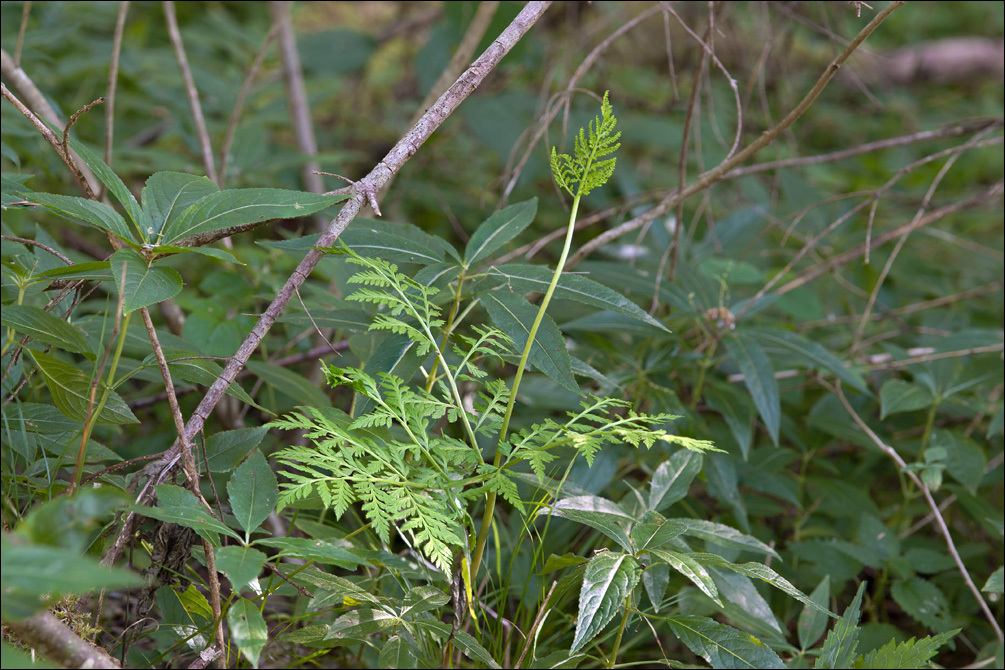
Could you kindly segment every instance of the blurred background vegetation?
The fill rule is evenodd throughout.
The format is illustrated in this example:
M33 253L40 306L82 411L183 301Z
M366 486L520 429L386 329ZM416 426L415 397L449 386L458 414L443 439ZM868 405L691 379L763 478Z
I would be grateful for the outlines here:
M852 406L915 468L946 473L938 497L978 587L1005 561L1002 535L1003 219L1000 193L833 269L773 299L752 300L783 270L775 289L917 216L980 195L1003 180L1001 63L980 63L946 78L918 66L902 77L893 67L948 38L1002 42L1005 4L984 2L914 2L892 14L803 117L749 164L813 156L922 132L961 127L961 135L903 144L838 160L756 172L719 183L684 203L680 222L673 212L602 247L576 267L649 309L673 330L673 337L561 303L552 312L581 358L603 374L596 383L648 411L678 413L677 432L713 441L729 453L709 458L680 515L721 520L772 544L785 559L775 568L808 594L827 577L834 611L842 611L862 579L871 581L859 650L960 627L965 630L938 660L944 667L991 662L1002 650L953 564L918 492L853 422L833 391L834 374L785 348L766 345L770 368L740 361L718 344L726 333L792 332L821 347L862 376L861 393L845 386ZM521 241L534 241L562 227L568 215L549 175L547 153L596 113L596 95L611 90L623 143L612 185L587 197L583 214L608 213L577 234L577 247L645 211L675 187L690 92L700 85L686 165L687 183L720 162L731 149L737 121L733 93L721 70L711 64L695 82L700 50L672 16L657 11L611 45L579 79L569 105L537 136L542 116L592 48L650 7L649 3L559 2L402 170L380 204L385 220L411 223L462 246L479 223L501 206L538 197L538 216ZM366 174L404 132L465 33L479 2L302 2L292 12L322 169L356 179ZM717 58L735 80L743 109L741 148L784 117L873 12L856 17L854 3L718 3L713 38ZM121 51L111 166L136 193L154 171L205 172L159 2L131 5ZM233 251L244 267L181 254L170 261L187 282L176 302L186 317L178 337L206 356L230 357L299 259L296 252L259 244L317 232L306 218L235 237ZM105 93L118 2L34 2L20 43L23 2L3 2L0 38L64 118ZM244 79L271 26L266 3L177 3L178 18L211 137L218 150ZM294 140L278 55L272 47L252 85L227 160L227 187L305 188L300 169L308 160ZM63 164L22 116L6 103L1 108L4 174L30 174L29 187L38 192L75 193ZM155 376L137 379L126 396L143 423L96 433L117 459L136 458L168 448L175 436ZM57 223L41 212L12 208L3 211L3 232L50 243L77 261L101 259L111 250L95 231ZM652 475L654 456L613 448L573 476L577 485L617 500ZM243 378L243 387L273 413L318 400L306 381L316 363L296 367L301 381ZM262 360L311 351L312 331L296 301L262 346ZM314 316L334 308L330 287L344 285L345 266L325 259L302 293ZM569 402L552 383L528 383L526 425ZM23 466L4 448L5 530L31 507L7 487ZM76 136L96 150L105 145L103 110L98 106L75 123ZM771 642L785 641L780 632L730 604L729 621ZM585 554L599 538L555 532L549 552ZM708 24L708 4L675 3L680 18L700 35ZM339 365L368 358L372 336L344 329L348 350ZM523 3L501 2L476 54L520 11ZM641 626L624 660L651 661L661 655ZM781 598L769 600L786 633L792 634L800 607ZM911 165L880 198L831 231L830 225ZM710 605L682 581L679 602L686 611L704 612ZM523 250L535 263L553 263L558 242ZM921 161L975 138L984 143L966 151L941 175L952 153ZM245 405L234 426L259 426L270 418ZM776 387L774 432L767 400L750 376ZM4 243L4 261L26 252L43 266L53 259ZM22 401L36 402L45 389L36 382L20 391ZM80 309L94 315L107 307L101 291ZM143 358L142 325L126 354ZM669 278L669 252L679 227L675 277ZM187 393L181 407L187 417L202 394ZM5 273L3 304L18 295ZM77 318L94 338L101 322ZM988 595L1000 622L1001 591ZM262 447L267 454L282 441L270 435ZM330 190L344 184L326 176Z

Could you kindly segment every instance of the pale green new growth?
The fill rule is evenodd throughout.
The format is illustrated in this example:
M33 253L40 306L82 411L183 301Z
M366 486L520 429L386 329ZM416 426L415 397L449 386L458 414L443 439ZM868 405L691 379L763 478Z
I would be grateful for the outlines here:
M609 92L605 92L601 110L601 118L596 117L590 122L588 130L581 128L575 139L573 157L566 154L558 154L556 148L552 147L551 162L551 169L556 182L572 196L577 197L588 195L592 189L604 185L613 174L617 158L606 158L614 153L619 147L620 132L614 132L617 122L608 99Z

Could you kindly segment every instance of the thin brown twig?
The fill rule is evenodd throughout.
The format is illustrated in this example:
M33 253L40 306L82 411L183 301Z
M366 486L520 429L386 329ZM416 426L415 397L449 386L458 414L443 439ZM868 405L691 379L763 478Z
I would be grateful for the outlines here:
M871 20L830 64L803 98L778 124L762 133L758 138L730 158L704 173L691 185L675 190L654 207L626 222L601 234L582 245L569 259L566 267L573 267L594 251L623 235L645 225L675 208L679 200L686 199L721 181L724 175L741 165L754 155L773 142L809 109L850 56L887 18L892 12L904 5L906 0L894 0Z
M112 162L114 139L114 114L120 58L125 25L130 5L130 0L123 0L119 5L113 37L112 48L105 99L107 103L105 109L105 135L104 162L110 167ZM103 184L99 198L106 192L107 187Z
M24 3L21 22L19 28L18 35L15 47L13 60L16 67L20 67L20 61L27 25L33 2L28 0Z
M99 98L85 105L72 114L63 129L61 141L62 151L66 156L70 155L70 150L68 145L69 137L69 132L72 127L80 117L88 112L95 106L105 102L104 96Z
M301 165L301 178L306 190L316 193L325 193L324 180L314 172L321 169L317 161L318 148L311 117L308 97L306 91L291 15L292 2L287 0L279 1L274 0L269 3L269 10L276 36L291 123L298 150L309 159ZM320 231L324 229L325 222L320 213L312 217L315 229Z
M358 213L364 201L371 197L390 176L399 171L433 133L484 80L500 61L530 29L552 3L546 1L528 3L493 43L472 64L426 113L413 128L406 133L366 177L356 183L356 195L347 202L319 238L317 247L308 252L208 391L185 427L185 437L193 436L201 430L208 416L293 296L295 291L305 280L324 255L319 249L330 246ZM137 497L141 503L147 500L153 484L164 482L179 462L181 445L177 442L164 452L162 459L144 470L151 476ZM118 536L101 561L106 565L115 563L133 532L137 516L131 511L122 524Z
M782 295L803 285L864 254L867 250L879 247L911 230L923 227L956 213L982 205L989 200L1002 195L1004 182L1000 181L990 188L970 198L940 208L921 218L886 232L859 246L811 267L773 292L778 295Z
M96 199L94 192L80 165L68 154L64 153L61 141L50 128L12 93L4 84L0 83L0 93L23 115L37 128L42 136L54 149L67 166L77 182L79 187L85 196L90 199ZM7 57L6 52L1 52L0 56ZM95 184L99 183L95 177Z
M42 243L30 239L13 236L4 235L0 236L4 240L28 246L34 246L41 249L58 258L68 265L73 265L73 262L63 254L57 250Z
M929 490L916 473L906 467L907 465L894 448L886 444L866 423L846 399L839 379L833 388L829 388L835 394L855 422L877 447L891 458L897 465L900 471L908 476L919 489L927 502L944 537L948 549L967 586L978 602L985 616L991 624L999 641L1005 640L1002 629L980 592L974 583L956 548L947 524Z
M219 185L211 144L196 86L191 71L178 25L174 4L173 0L164 0L163 8L167 30L179 66L186 95L191 109L196 130L200 145L204 167L210 180Z
M226 130L218 161L220 168L220 187L224 185L229 164L229 154L245 101L256 79L276 33L278 27L274 24L267 33L264 41L247 72L235 102Z

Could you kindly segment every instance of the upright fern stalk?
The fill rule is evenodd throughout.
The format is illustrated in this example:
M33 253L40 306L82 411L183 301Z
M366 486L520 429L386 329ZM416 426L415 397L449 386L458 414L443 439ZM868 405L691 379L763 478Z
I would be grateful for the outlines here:
M529 333L513 382L500 433L494 463L497 468L501 464L502 446L506 439L519 388L536 335L561 276L571 248L575 224L581 199L595 188L604 186L614 172L616 161L613 155L619 147L620 132L615 132L616 121L607 91L603 98L600 117L590 122L587 129L581 128L575 139L573 156L558 153L556 148L552 147L551 162L552 174L558 185L573 197L567 230L561 255L550 283ZM470 577L476 576L492 522L496 497L494 491L487 496L484 516L472 557Z

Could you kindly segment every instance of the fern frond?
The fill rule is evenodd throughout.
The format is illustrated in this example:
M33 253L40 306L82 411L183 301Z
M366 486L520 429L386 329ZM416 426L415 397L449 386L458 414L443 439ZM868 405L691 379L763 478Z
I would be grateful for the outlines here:
M588 129L581 129L575 138L573 157L566 154L558 154L557 149L553 147L551 155L551 166L553 175L558 185L574 197L587 196L590 191L605 184L613 174L616 164L616 158L611 157L620 146L618 142L621 132L615 132L617 121L609 102L609 91L604 94L601 110L601 117L596 117L589 124Z

